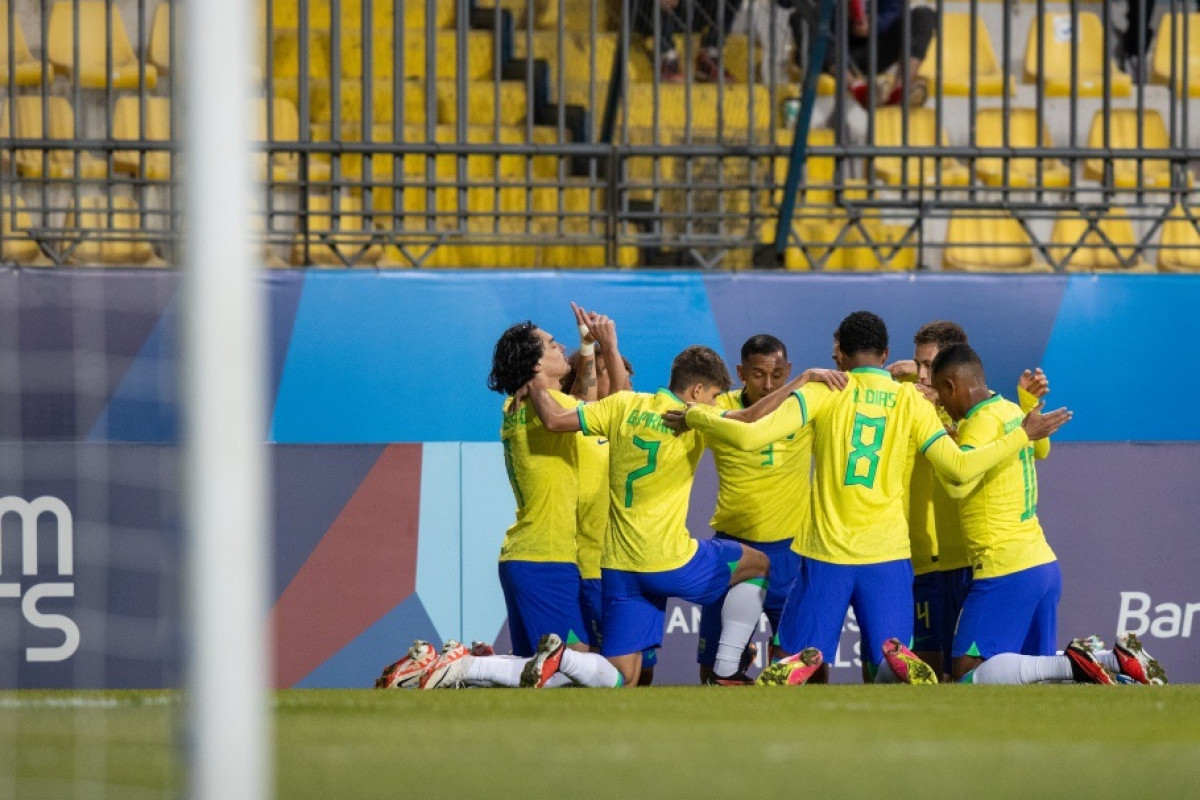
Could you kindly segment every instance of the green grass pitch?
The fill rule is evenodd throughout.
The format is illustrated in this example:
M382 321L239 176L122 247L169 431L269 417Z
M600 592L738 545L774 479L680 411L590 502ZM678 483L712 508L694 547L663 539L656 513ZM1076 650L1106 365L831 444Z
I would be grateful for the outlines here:
M663 688L614 690L284 691L275 694L276 782L280 798L626 797L993 797L1195 797L1200 780L1200 686L1108 687L1067 685L1020 687L877 687ZM0 692L0 797L163 797L176 795L183 775L178 746L183 709L177 694L160 692Z

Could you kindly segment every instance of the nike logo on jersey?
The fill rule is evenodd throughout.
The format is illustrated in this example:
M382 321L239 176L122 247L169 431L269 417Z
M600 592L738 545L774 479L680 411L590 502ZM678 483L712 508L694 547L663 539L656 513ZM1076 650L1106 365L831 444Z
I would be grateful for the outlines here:
M608 443L608 439L603 439L601 440L597 440L596 443L598 445L604 445Z

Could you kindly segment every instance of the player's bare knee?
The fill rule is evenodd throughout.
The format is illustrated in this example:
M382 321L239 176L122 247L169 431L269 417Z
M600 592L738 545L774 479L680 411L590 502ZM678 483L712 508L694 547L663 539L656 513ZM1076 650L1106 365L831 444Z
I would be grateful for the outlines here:
M736 571L739 582L755 578L762 578L768 576L770 568L770 562L767 556L761 552L743 545L742 556L738 563Z

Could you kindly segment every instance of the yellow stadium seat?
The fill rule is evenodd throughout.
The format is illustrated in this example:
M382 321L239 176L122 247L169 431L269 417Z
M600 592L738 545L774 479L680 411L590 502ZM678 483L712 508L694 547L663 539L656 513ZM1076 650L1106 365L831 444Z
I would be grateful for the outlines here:
M113 114L113 137L117 140L169 141L171 129L170 99L161 97L124 96L116 101ZM134 175L140 175L148 180L160 181L170 179L171 154L167 151L146 151L144 157L136 151L115 151L114 156L114 171ZM144 101L147 113L144 132L141 128L141 105Z
M1186 94L1191 98L1200 98L1200 13L1180 14L1167 13L1162 16L1155 38L1151 64L1150 82L1169 86L1173 84L1176 96L1183 96L1186 75ZM1173 71L1171 60L1173 46L1175 50L1175 68ZM1185 31L1187 35L1186 42L1184 38Z
M10 207L7 192L0 199L0 238L0 261L22 265L40 265L49 263L36 241L28 233L33 227L32 219L20 197L15 198L15 207Z
M969 171L953 159L911 156L907 157L876 157L874 162L877 175L890 185L917 185L959 187L967 185L970 179ZM908 135L904 136L904 109L896 106L887 106L876 110L874 137L874 145L882 147L932 147L938 144L936 136L936 111L931 108L908 108ZM943 125L940 146L948 146L947 133Z
M0 111L0 135L7 136L12 124L17 139L75 139L74 113L66 97L45 97L49 123L43 126L43 97L24 96L15 98L15 118L10 122L10 101L6 99ZM23 149L16 151L17 172L23 177L61 179L77 177L86 179L104 177L107 171L105 162L86 152L79 152L79 171L76 175L75 152L68 150L48 150ZM9 160L9 151L0 152L0 164L7 167ZM45 152L47 169L43 171L43 156Z
M431 75L453 80L457 73L458 32L454 30L436 31L434 54L434 72L427 70L427 40L425 30L421 28L404 30L402 65L404 77L421 78ZM493 73L495 38L492 31L480 30L468 30L466 36L466 80L490 79ZM371 75L373 79L391 79L394 69L395 49L393 45L393 32L390 28L370 32L372 48ZM363 34L359 31L342 31L341 48L341 78L361 79L364 74L362 40Z
M323 79L309 80L309 123L328 125L332 123L332 102L330 81ZM404 123L408 125L423 125L426 117L426 95L423 81L407 80L402 83ZM364 80L343 79L340 88L340 122L344 125L348 123L361 123ZM374 80L371 86L371 103L372 121L377 124L392 123L395 109L393 80ZM289 100L299 108L299 82L296 77L288 78L276 78L273 82L276 97Z
M364 222L361 202L347 191L342 191L340 195L337 215L331 214L331 200L329 196L314 194L309 196L308 215L308 251L306 260L303 224L293 247L291 260L294 265L342 266L349 264L368 265L378 262L383 253L383 247L374 241L374 234Z
M995 210L961 210L953 213L948 224L943 252L943 270L982 272L1050 272L1051 268L1037 259L1032 240L1020 221L1006 212Z
M12 57L15 64L12 81L16 86L25 87L41 85L45 73L41 64L31 53L18 15L14 14L14 23L12 33L13 46ZM10 10L7 0L0 0L0 85L7 86L10 80L9 67L10 54L9 49L9 33L8 26Z
M629 128L653 129L656 123L660 129L683 130L690 126L692 130L717 130L720 121L723 137L746 136L750 129L765 132L771 123L771 96L767 87L760 84L729 84L719 87L715 84L695 84L690 87L679 84L630 83L628 95ZM587 83L570 82L566 84L566 102L587 105L590 101L590 89ZM596 84L597 98L605 97L607 82ZM657 87L658 117L655 116L655 91ZM618 117L618 125L626 107L623 102ZM751 100L753 105L753 118L751 118Z
M157 256L140 223L138 206L132 199L119 196L107 197L82 197L77 208L73 200L65 222L65 228L78 230L79 234L69 233L65 242L75 245L67 254L66 263L74 265L101 266L162 266L166 263Z
M112 88L137 89L141 84L140 70L144 69L144 86L153 89L157 84L157 68L152 64L141 64L134 52L116 4L111 6L112 52L112 73L107 74L106 20L105 3L100 0L82 0L78 3L79 11L78 27L82 35L79 44L80 65L74 63L74 25L73 11L75 0L58 0L52 7L49 22L48 58L57 71L74 78L81 86L89 88L104 88L111 83Z
M501 125L515 125L525 121L527 109L526 84L522 81L500 81L497 88L497 82L489 81L468 81L466 107L468 125L492 125L498 120ZM458 110L457 81L440 79L437 83L438 103L438 121L450 125L456 124Z
M1005 90L1005 78L998 61L983 17L975 17L976 45L975 49L976 67L974 79L971 74L971 14L948 12L942 15L939 25L943 50L940 76L938 68L938 49L939 38L936 34L917 75L929 81L931 92L935 90L940 77L945 95L969 96L973 84L977 94L983 96L1000 96ZM1016 89L1009 80L1009 93Z
M1113 208L1100 218L1094 227L1089 225L1089 220L1072 211L1062 212L1056 219L1051 235L1050 257L1057 264L1062 264L1067 271L1078 272L1105 271L1140 272L1153 270L1136 252L1137 239L1125 210L1121 208Z
M1129 75L1118 70L1105 50L1102 23L1094 12L1081 12L1078 16L1078 31L1073 38L1072 15L1062 12L1045 13L1041 20L1047 34L1045 45L1041 49L1044 60L1042 79L1048 96L1069 96L1072 91L1072 40L1077 41L1078 67L1074 83L1080 96L1101 96L1104 91L1104 75L1107 70L1111 83L1111 92L1114 97L1129 97L1131 90L1131 80ZM1035 16L1031 19L1024 61L1024 82L1038 84L1039 18Z
M1109 144L1114 149L1142 150L1146 156L1152 151L1169 148L1168 134L1160 112L1153 109L1145 109L1141 117L1142 137L1140 144L1138 138L1139 114L1136 108L1111 109L1109 120ZM1139 177L1139 159L1112 159L1113 185L1118 188L1165 188L1171 185L1170 162L1164 159L1141 160L1141 176ZM1088 147L1095 149L1104 148L1104 116L1102 108L1093 117L1088 137ZM1100 181L1105 179L1105 159L1094 158L1085 160L1084 175L1090 179Z
M1021 157L986 157L975 160L976 175L988 186L1008 186L1014 188L1032 188L1039 187L1057 188L1069 186L1071 175L1069 168L1058 159L1041 159L1042 176L1039 183L1037 172L1039 159ZM980 111L976 118L976 146L983 148L1012 148L1018 151L1038 147L1038 116L1035 108L1010 108L1006 117L1002 108L988 108ZM1042 125L1040 146L1053 146L1048 127ZM1005 177L1005 165L1009 171ZM1009 138L1005 142L1005 132Z
M265 98L256 98L253 102L252 112L254 116L255 128L254 140L258 142L272 142L277 143L298 142L300 138L299 118L295 105L288 99L276 97L271 106L270 130L268 124L267 102ZM269 180L273 182L285 182L298 180L302 159L298 153L275 153L270 161L272 166L268 174L266 154L254 155L258 180ZM312 181L325 182L330 178L329 164L314 157L309 160L308 178Z
M165 73L169 72L171 59L171 31L170 4L166 2L160 2L153 15L147 52L149 62L154 65L160 72Z
M1197 227L1197 216L1194 211L1185 209L1177 205L1172 210L1163 225L1157 261L1160 270L1174 272L1200 272L1200 231Z

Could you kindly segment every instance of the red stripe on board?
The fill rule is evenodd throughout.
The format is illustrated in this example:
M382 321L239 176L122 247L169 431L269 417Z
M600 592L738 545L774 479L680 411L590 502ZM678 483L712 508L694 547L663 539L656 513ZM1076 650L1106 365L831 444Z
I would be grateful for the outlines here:
M270 621L274 637L274 684L282 689L293 685L340 650L415 591L422 447L418 444L388 445L273 608ZM276 533L286 537L287 530Z

